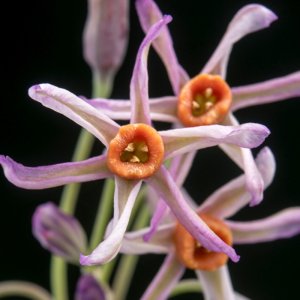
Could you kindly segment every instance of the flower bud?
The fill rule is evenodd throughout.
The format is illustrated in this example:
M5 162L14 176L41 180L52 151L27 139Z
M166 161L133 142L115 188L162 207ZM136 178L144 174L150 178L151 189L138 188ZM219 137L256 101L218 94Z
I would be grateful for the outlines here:
M77 219L60 211L53 203L49 202L39 206L34 213L32 220L32 226L33 234L43 247L53 253L66 259L67 261L76 263L78 262L80 253L84 252L86 248L86 238L85 233Z
M76 289L75 300L106 300L107 298L104 290L93 276L89 274L83 274L78 281Z
M94 74L103 82L111 81L114 75L121 65L127 47L129 20L129 0L88 0L88 14L83 34L83 44L84 58L91 68Z

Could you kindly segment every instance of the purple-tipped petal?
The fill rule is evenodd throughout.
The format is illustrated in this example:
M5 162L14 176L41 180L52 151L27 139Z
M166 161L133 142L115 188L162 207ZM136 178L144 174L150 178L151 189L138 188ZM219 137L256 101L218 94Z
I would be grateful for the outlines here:
M229 57L232 48L235 43L245 36L251 33L262 29L268 27L271 23L277 19L277 17L272 11L261 5L255 4L251 4L245 6L238 11L230 23L221 41L213 54L201 72L202 73L210 73L219 74L223 77L227 76L226 75L226 70Z
M112 226L113 227L108 236L105 237L104 241L102 241L90 255L85 256L81 254L80 257L80 263L83 265L90 265L103 264L108 262L112 260L118 253L120 249L123 237L127 228L133 206L137 195L141 186L142 181L128 181L116 176L115 179L116 187L115 185L114 206L114 214Z
M174 223L170 223L168 224L164 224L158 227L155 233L149 241L145 242L144 239L145 234L149 231L150 228L145 228L137 231L131 232L126 233L123 240L122 245L120 252L127 254L137 255L154 253L156 254L169 253L171 247L173 249L173 243L172 236L174 229Z
M181 88L188 80L189 78L184 70L178 62L173 46L172 38L167 27L164 27L161 32L160 36L152 43L156 51L161 58L165 66L175 95L178 95ZM162 18L162 14L160 10L153 0L136 0L136 7L139 19L142 27L145 33L147 33L152 25L156 22Z
M184 266L178 262L175 256L175 253L171 252L165 259L159 270L145 292L141 298L141 300L163 300L167 299L171 291L175 286L182 276L185 270Z
M64 115L87 130L100 140L105 146L108 146L109 142L115 137L119 129L119 125L102 113L86 103L84 100L64 89L48 84L33 85L29 90L29 96L43 105L59 113Z
M205 299L228 300L236 300L229 273L228 269L229 268L225 265L214 271L195 271L198 277L201 284L203 290L203 294Z
M254 84L238 87L232 88L233 100L231 111L235 111L242 108L270 103L288 99L300 96L300 72L296 72L285 76Z
M89 274L82 274L80 278L77 283L75 295L75 300L108 300L105 290L95 278L95 277Z
M233 233L234 243L239 244L243 244L263 242L271 241L284 238L289 238L300 233L300 208L298 207L286 209L271 216L266 218L254 221L245 222L229 221L225 221L230 227Z
M202 126L187 128L183 128L165 131L161 131L158 133L162 136L165 146L165 157L170 158L180 154L208 147L215 146L222 143L227 143L236 145L240 147L251 148L257 147L263 142L270 132L265 126L253 123L249 123L237 126L228 126L216 125Z
M149 179L147 181L166 202L173 213L180 223L189 231L191 235L201 243L206 249L217 252L222 252L226 254L235 262L239 261L239 256L235 252L233 248L228 245L222 240L211 230L209 228L196 213L187 203L181 193L178 187L167 170L162 166L159 171L158 171Z
M212 215L221 219L228 218L232 216L245 206L251 201L251 195L245 186L246 182L246 177L244 174L230 181L217 190L212 194L202 203L198 209L200 211ZM264 188L266 188L272 181L275 170L275 163L273 155L269 148L265 147L259 153L255 161L258 169L261 175L264 182Z
M49 202L38 206L32 218L32 226L33 234L43 247L54 254L64 257L67 260L71 262L78 262L79 255L81 251L85 251L86 245L86 238L85 233L79 222L73 217L61 212L53 203Z
M32 167L27 167L14 161L10 157L0 156L0 164L3 168L5 176L10 182L19 187L27 189L42 189L54 187L77 182L83 182L96 180L112 176L106 165L106 155L103 155L95 157L83 161L58 164L46 166Z
M134 69L130 85L130 96L132 108L132 112L131 119L130 123L144 123L150 125L151 123L149 105L148 82L148 77L147 62L149 49L151 44L154 40L159 34L163 27L167 24L172 20L171 16L165 16L152 26L149 30L140 47L138 52Z

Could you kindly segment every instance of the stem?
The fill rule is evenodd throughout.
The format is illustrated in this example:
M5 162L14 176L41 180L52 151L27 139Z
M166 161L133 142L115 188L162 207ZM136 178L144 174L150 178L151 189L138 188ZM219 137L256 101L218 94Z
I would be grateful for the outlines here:
M69 299L68 295L67 282L67 266L66 262L62 259L53 255L52 254L51 261L50 273L51 285L51 289L55 300L65 300ZM70 214L74 214L79 194L80 188L80 183L73 183L75 184L70 184L64 187L61 198L60 203L60 208L65 212ZM93 146L94 138L91 134L84 129L82 129L79 136L75 149L72 160L75 161L80 161L88 158L89 157ZM93 81L93 97L107 96L108 94L103 93L110 93L112 86L112 81L107 81L103 85L101 81L96 81L101 78L94 76Z
M33 300L51 300L52 298L48 291L41 287L33 283L22 281L5 281L0 283L0 298L2 298L12 296L20 296L29 298Z
M187 293L201 293L202 291L202 289L199 280L195 279L188 279L180 281L172 291L170 295L172 297L182 294Z
M131 282L139 257L140 256L134 255L125 255L121 257L120 263L115 275L113 283L113 290L115 293L115 298L119 300L125 299L128 292L129 287L129 283ZM147 206L143 205L139 212L139 213L133 227L134 231L135 230L144 226L145 226L149 218L149 211Z

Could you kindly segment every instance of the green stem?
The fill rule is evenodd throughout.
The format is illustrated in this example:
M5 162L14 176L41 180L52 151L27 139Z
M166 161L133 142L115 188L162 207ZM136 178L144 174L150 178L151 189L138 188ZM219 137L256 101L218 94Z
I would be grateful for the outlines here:
M115 298L119 300L125 299L128 292L129 287L129 283L131 282L139 257L140 256L134 255L124 255L121 259L117 270L114 279L113 283L112 288L115 294ZM135 230L144 226L147 224L149 217L149 211L147 206L143 205L139 212L133 227L134 231Z
M188 279L180 281L172 291L170 295L172 297L174 297L181 294L188 293L201 293L202 291L202 289L199 280L195 279Z
M41 287L33 283L22 281L3 281L5 282L0 282L0 298L8 297L13 296L20 296L28 298L34 300L51 300L52 298L48 291Z

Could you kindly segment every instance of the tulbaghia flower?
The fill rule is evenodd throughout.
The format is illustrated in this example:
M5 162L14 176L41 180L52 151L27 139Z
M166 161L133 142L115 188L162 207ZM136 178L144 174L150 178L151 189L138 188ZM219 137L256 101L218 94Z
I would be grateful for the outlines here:
M168 254L163 264L147 290L141 299L145 300L154 299L166 299L172 289L180 279L186 268L195 270L196 274L199 278L206 299L231 300L241 298L241 296L234 293L227 268L226 263L228 259L225 254L208 251L187 232L179 222L172 221L166 219L149 241L145 243L144 236L150 230L147 228L125 234L121 252L129 254L163 253ZM288 238L300 233L300 207L286 209L269 217L259 220L242 222L227 220L250 201L251 196L245 188L245 175L241 175L217 190L202 203L196 210L197 212L213 231L229 244L247 244L271 241L283 238ZM275 163L272 153L268 148L263 148L255 161L264 181L265 188L271 183L275 170ZM172 174L175 179L176 174Z
M84 231L79 222L73 217L62 212L55 204L48 202L37 207L32 219L32 228L33 234L43 247L54 254L62 257L70 262L77 263L81 252L85 252L86 248L86 236Z
M77 283L75 295L75 300L108 300L108 298L105 291L103 287L100 286L99 282L95 279L93 275L89 274L83 274L80 278Z
M131 211L143 180L157 190L177 218L197 240L209 250L226 253L233 261L237 261L238 257L233 249L212 232L187 203L167 170L162 163L165 160L189 152L223 143L235 144L241 147L250 148L260 145L270 131L264 126L252 123L235 126L224 126L218 125L176 129L165 131L156 131L151 125L148 103L148 85L147 58L149 47L158 35L161 29L171 20L171 16L165 16L151 27L139 49L130 85L130 95L132 111L129 125L120 126L100 111L68 91L49 84L42 84L34 86L29 89L29 96L47 107L64 115L80 125L90 132L106 146L108 150L105 154L82 161L35 168L25 167L4 156L0 156L0 163L3 167L6 177L16 185L25 188L32 188L39 189L62 185L72 182L83 182L108 177L115 177L114 213L111 230L103 242L88 256L81 256L80 263L86 265L101 264L113 259L117 254L121 246L121 242L127 227Z
M220 123L234 125L239 124L232 113L242 108L273 102L298 96L300 95L300 72L295 73L263 82L239 87L229 87L225 80L227 65L232 47L239 40L250 33L266 28L277 18L273 12L261 5L252 4L244 7L236 14L230 23L219 45L200 73L191 80L179 63L174 50L171 36L167 28L164 28L160 36L154 41L153 45L165 65L175 96L161 97L150 101L151 118L155 120L180 123L184 126L194 126ZM219 145L246 174L246 185L252 196L251 205L257 205L263 198L263 181L256 167L250 150L241 148L235 145L226 145ZM136 6L142 29L147 32L152 24L161 18L161 12L153 0L136 0ZM114 119L129 118L130 103L120 101L108 102L104 99L94 99L88 103L103 110Z
M103 82L111 81L117 71L122 63L127 46L129 26L129 0L88 0L88 14L83 35L83 42L84 58L90 66L94 74L100 78Z

